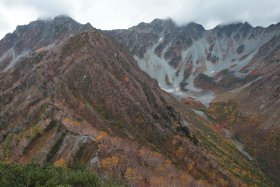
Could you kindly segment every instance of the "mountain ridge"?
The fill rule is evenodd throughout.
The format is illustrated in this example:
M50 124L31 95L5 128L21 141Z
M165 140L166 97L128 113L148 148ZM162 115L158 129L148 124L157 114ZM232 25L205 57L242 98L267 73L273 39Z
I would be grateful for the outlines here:
M47 162L65 167L70 167L74 165L83 165L95 171L105 178L117 178L127 185L136 186L163 186L167 184L178 186L238 186L247 185L270 186L274 184L255 162L247 159L234 145L231 141L220 134L217 130L215 124L197 110L186 105L161 89L155 79L150 78L147 73L141 71L136 61L130 53L129 48L111 39L102 31L95 29L79 32L80 25L73 35L62 32L57 44L49 48L38 50L36 41L34 50L18 60L11 68L0 73L0 142L1 146L0 157L2 162L12 162L27 163L31 162L42 163ZM28 41L29 37L23 37L21 41Z
M74 34L84 31L93 29L93 27L89 24L82 25L72 19L72 18L64 16L59 16L51 20L39 20L31 22L27 25L17 26L16 30L12 33L7 34L1 41L0 50L1 55L0 60L0 71L4 71L8 69L12 66L22 57L26 56L30 53L37 50L43 50L43 48L51 48L56 42L60 42L67 37Z
M253 72L255 67L247 66L258 51L259 48L279 33L280 28L279 24L270 26L266 28L257 27L253 27L246 23L242 24L240 23L223 26L218 26L210 30L205 30L202 26L195 23L180 27L176 27L171 20L158 20L158 19L148 24L143 24L139 26L132 27L127 30L106 31L113 37L128 46L138 62L139 66L151 76L157 80L163 89L168 90L176 95L184 95L189 90L190 94L186 94L198 99L201 98L198 87L203 86L201 81L194 81L199 79L199 74L204 74L218 83L221 81L227 82L231 80L241 81L247 78L250 81L255 76ZM225 78L223 70L228 70L230 73ZM215 93L208 95L202 94L203 97L214 97ZM223 88L229 85L222 84ZM210 102L201 101L206 104ZM170 21L172 26L167 26L165 24L170 25ZM197 83L201 85L193 85Z

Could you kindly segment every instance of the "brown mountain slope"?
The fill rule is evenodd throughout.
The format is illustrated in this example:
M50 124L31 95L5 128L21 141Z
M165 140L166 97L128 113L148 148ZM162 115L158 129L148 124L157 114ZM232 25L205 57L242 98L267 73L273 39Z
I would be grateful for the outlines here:
M271 176L278 180L280 163L280 151L280 107L280 81L279 46L264 60L259 58L255 60L261 60L263 65L262 67L258 69L261 75L259 79L248 85L240 89L232 91L230 94L226 93L216 99L222 101L229 98L235 101L238 105L239 114L243 117L232 127L236 137L238 137L241 141L245 143L247 149L253 157L255 157L259 162Z
M252 154L267 172L277 180L279 180L280 172L279 168L280 166L280 122L280 50L280 37L276 37L261 48L256 56L251 63L252 67L255 64L259 64L256 69L256 72L260 75L258 79L250 84L248 84L243 87L217 97L216 101L224 101L230 99L234 101L238 104L237 109L239 112L239 116L235 124L232 124L232 128L235 135L237 137L246 144L246 149Z
M52 162L56 165L74 165L78 161L105 174L126 178L129 183L141 186L149 184L166 182L164 176L171 183L181 186L188 184L193 185L197 183L185 172L176 168L166 155L171 142L167 141L180 132L173 131L171 126L181 126L180 116L172 106L174 99L161 91L155 81L151 80L146 74L138 70L137 66L125 51L119 51L118 46L114 44L98 31L84 33L70 38L65 44L57 46L54 50L35 53L25 58L13 69L1 74L1 150L0 154L2 160L10 162Z
M157 83L140 70L128 51L115 42L109 39L101 31L91 30L74 36L48 50L34 52L19 61L14 67L0 74L0 159L5 162L18 162L22 163L33 162L43 163L50 162L57 166L71 166L84 165L96 171L103 177L114 177L131 186L205 186L209 184L219 186L251 186L255 185L272 186L271 182L259 169L256 165L248 160L229 142L217 134L208 126L209 122L197 115L174 98L160 89Z

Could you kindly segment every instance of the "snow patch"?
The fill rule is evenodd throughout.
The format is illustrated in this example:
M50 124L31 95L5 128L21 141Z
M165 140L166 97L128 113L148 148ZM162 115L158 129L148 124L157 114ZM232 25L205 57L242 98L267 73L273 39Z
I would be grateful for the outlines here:
M206 116L204 112L198 110L192 109L195 113L204 118L208 120L209 120L207 116Z
M51 49L56 46L54 45L56 44L51 44L47 46L45 46L36 50L35 49L35 53L38 53L50 50Z
M23 51L23 52L16 56L14 49L12 49L12 60L7 67L3 70L4 72L12 68L21 58L26 56L31 53L29 52L31 51L27 50Z
M232 141L234 144L243 155L244 155L251 161L254 159L246 152L242 143L233 138Z
M12 48L2 54L0 58L0 64L1 62L1 61L8 57L13 55L14 53L14 49Z

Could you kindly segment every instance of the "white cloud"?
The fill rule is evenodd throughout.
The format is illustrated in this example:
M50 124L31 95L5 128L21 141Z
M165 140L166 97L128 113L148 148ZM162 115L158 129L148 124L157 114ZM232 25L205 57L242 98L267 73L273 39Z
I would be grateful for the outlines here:
M76 20L82 23L90 22L95 27L102 29L106 29L127 28L137 24L142 21L149 22L156 18L163 18L170 17L174 19L177 23L182 24L192 21L198 22L207 28L211 28L221 23L226 23L240 21L247 21L254 25L266 26L280 21L280 0L190 0L103 0L39 0L1 0L0 5L0 39L8 32L11 32L15 29L16 25L25 24L38 18L53 17L62 14L66 14L72 17Z
M29 23L29 22L37 17L38 17L39 13L34 9L32 7L24 6L19 7L15 6L11 7L4 6L4 5L0 3L0 38L1 38L8 32L9 32L13 31L16 27L16 26L20 24L24 24Z

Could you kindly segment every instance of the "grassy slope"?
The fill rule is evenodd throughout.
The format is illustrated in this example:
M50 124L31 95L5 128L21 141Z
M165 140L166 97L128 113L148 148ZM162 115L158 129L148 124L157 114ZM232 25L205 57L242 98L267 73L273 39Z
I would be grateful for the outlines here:
M197 117L193 116L192 120L195 125L197 131L196 135L199 140L201 145L206 149L207 149L210 154L219 164L222 168L230 173L235 177L246 183L250 186L277 186L273 182L260 168L257 164L253 161L248 160L236 147L231 141L227 139L215 132L213 128L213 124L208 124L204 123L200 120L197 119Z
M47 164L42 166L33 164L22 165L18 164L6 164L0 163L0 181L1 187L11 187L9 186L18 187L29 187L33 186L48 187L56 186L67 187L75 186L86 187L112 186L118 186L110 183L105 183L101 182L95 174L90 171L83 169L74 170L72 169L61 167L55 167L52 165Z

